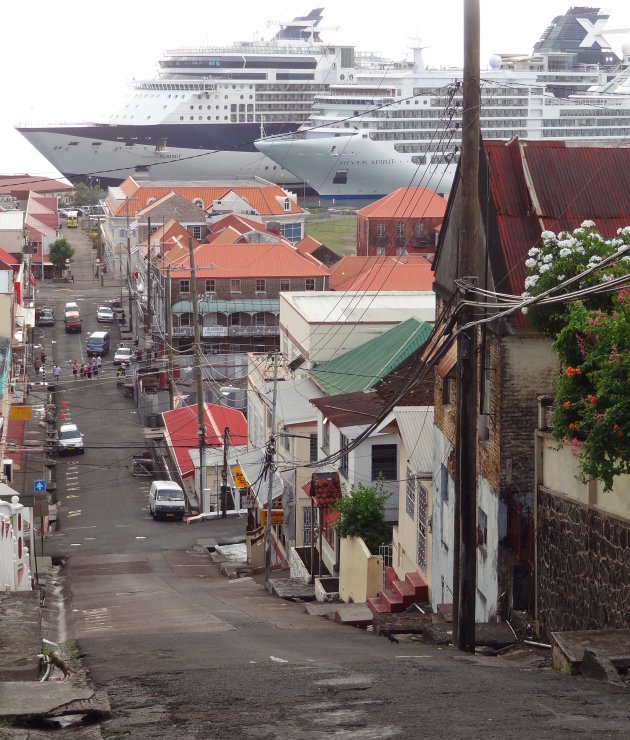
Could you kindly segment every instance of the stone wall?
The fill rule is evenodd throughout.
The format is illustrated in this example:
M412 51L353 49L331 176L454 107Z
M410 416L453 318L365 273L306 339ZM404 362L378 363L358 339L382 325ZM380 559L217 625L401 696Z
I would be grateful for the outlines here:
M616 628L630 628L630 522L610 516L551 492L538 488L537 586L538 590L538 613L541 632L547 636L552 631Z

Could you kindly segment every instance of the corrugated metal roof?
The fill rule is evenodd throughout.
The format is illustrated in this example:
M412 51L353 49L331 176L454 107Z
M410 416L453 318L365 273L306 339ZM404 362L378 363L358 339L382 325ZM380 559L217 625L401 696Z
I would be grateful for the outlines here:
M447 202L444 198L430 190L422 187L403 187L364 207L357 212L357 217L405 218L403 219L438 217L443 217L445 213Z
M277 385L277 401L276 410L278 421L286 425L315 421L316 413L309 400L320 397L324 394L310 378L301 378L279 381ZM267 398L270 405L273 393L273 381L264 381L255 386L258 392Z
M496 289L518 295L523 292L526 273L525 262L529 249L540 241L542 231L572 231L585 220L592 220L605 238L614 236L618 228L630 225L630 147L616 146L567 146L565 142L522 141L515 137L511 142L483 141L483 147L488 167L490 190L495 209L500 245L490 255Z
M367 256L346 256L330 268L330 288L340 291L350 290L431 291L433 286L433 275L431 263L423 256L415 255L411 256L389 256L383 257Z
M370 389L380 380L424 344L431 333L431 325L411 318L360 346L312 370L311 374L316 383L329 395Z
M320 277L329 275L329 269L320 263L301 254L293 247L281 239L276 242L268 243L250 243L228 244L216 243L199 245L194 250L194 255L197 277L221 279L226 278L263 278ZM173 249L165 256L163 268L170 265L172 270L176 268L178 278L189 272L190 258L188 250L182 249L177 251Z
M376 421L384 405L384 400L374 391L366 392L360 391L356 392L312 399L311 402L330 423L340 428L356 425L370 424Z
M434 441L433 430L434 408L430 406L396 406L374 432L378 432L385 428L395 421L403 441L411 470L413 474L431 473L433 466Z
M399 323L412 316L421 321L434 322L435 312L435 296L433 292L421 291L374 291L342 293L331 291L321 292L300 292L283 294L283 298L293 305L306 320L312 323Z

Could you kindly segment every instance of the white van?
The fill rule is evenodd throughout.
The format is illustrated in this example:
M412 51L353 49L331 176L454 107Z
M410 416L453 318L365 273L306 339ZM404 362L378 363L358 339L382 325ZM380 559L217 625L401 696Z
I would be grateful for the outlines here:
M185 497L182 489L178 484L173 481L167 480L158 480L152 482L149 494L149 504L150 512L154 519L161 517L182 519L185 513Z

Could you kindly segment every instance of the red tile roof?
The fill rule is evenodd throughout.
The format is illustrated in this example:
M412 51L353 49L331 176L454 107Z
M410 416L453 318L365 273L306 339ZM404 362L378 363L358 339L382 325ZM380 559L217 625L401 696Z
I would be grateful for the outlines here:
M152 245L159 243L161 247L162 255L171 250L175 246L180 246L187 250L188 248L189 238L193 239L193 247L195 248L200 244L197 240L192 238L190 234L183 226L173 219L169 219L165 224L152 233L151 240Z
M119 187L128 198L129 215L133 216L148 205L151 199L157 200L172 191L191 201L199 198L207 209L212 205L213 201L222 199L232 192L247 201L261 216L299 214L305 213L294 201L290 199L290 210L286 211L283 206L287 195L280 187L272 184L235 186L218 184L212 185L177 183L160 184L140 183L129 177ZM108 198L108 203L115 217L125 216L127 212L127 200L116 209L113 202Z
M40 176L32 176L25 174L23 175L0 175L0 194L5 194L12 195L20 199L26 199L29 193L51 193L70 192L74 190L74 186L52 179Z
M315 251L322 246L322 243L310 236L305 236L302 240L295 244L295 246L298 250L300 252L304 254L311 254Z
M197 405L183 407L162 413L164 422L173 451L182 477L189 477L194 473L194 467L188 450L199 448L198 425L198 414ZM223 445L224 428L229 427L230 431L229 446L242 446L247 444L247 422L241 411L234 409L214 404L204 403L205 417L205 432L207 447L219 447Z
M337 291L372 290L431 291L433 286L433 274L431 264L424 256L416 255L407 256L346 256L330 268L330 288Z
M214 234L226 228L231 227L243 234L249 233L253 231L267 231L263 222L252 218L248 218L241 215L231 213L213 222L210 227L210 231Z
M254 277L267 278L292 276L299 277L309 277L328 276L329 270L319 262L298 253L296 249L281 239L276 243L203 244L195 249L195 257L196 277L201 278L241 278ZM164 267L170 266L178 270L178 277L189 273L190 260L188 250L181 247L173 250L164 258Z
M357 217L406 218L441 218L445 215L447 200L430 190L420 187L403 187L364 207L357 212Z

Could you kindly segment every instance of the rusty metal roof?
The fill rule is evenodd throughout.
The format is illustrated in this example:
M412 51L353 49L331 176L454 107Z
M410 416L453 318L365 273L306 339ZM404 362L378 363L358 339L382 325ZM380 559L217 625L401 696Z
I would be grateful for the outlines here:
M482 169L486 168L500 244L489 245L496 289L519 295L523 292L526 273L525 262L529 249L540 241L542 231L572 231L585 220L592 220L605 239L614 236L618 228L630 225L630 147L589 146L572 146L562 142L524 141L515 137L509 142L483 141L484 159Z

